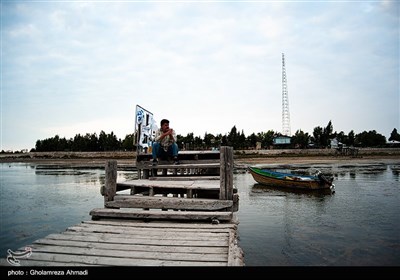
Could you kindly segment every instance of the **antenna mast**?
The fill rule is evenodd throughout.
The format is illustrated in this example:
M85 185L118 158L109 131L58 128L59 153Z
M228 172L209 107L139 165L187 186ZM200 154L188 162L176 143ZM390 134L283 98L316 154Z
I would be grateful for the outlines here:
M291 136L290 122L289 105L286 76L285 63L284 53L282 53L282 134L287 136Z

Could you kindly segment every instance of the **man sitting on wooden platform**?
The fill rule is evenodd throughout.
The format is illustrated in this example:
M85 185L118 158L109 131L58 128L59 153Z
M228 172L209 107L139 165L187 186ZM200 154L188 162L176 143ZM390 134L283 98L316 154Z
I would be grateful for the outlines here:
M163 118L160 123L162 127L156 131L155 140L152 145L152 151L153 165L158 165L158 159L167 159L172 157L174 161L174 164L179 164L178 155L179 150L176 141L176 134L173 129L169 127L169 120Z

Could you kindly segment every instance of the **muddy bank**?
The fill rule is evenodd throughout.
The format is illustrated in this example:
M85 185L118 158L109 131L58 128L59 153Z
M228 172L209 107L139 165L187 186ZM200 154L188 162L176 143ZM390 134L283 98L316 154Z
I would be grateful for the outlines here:
M235 164L240 165L245 165L264 164L268 165L299 164L335 164L339 165L344 164L348 165L351 164L392 164L400 164L400 156L396 155L368 155L364 156L355 157L325 156L313 156L291 157L282 156L270 157L243 158L235 158Z
M132 152L28 152L30 153L8 154L0 154L0 162L7 163L15 162L30 163L37 165L66 166L102 168L108 160L117 160L118 164L125 165L134 166L136 159L136 153Z
M336 164L341 165L356 164L400 164L400 149L369 149L361 150L357 157L337 155L331 150L319 150L319 154L314 150L288 150L234 151L235 168L245 168L250 165L258 164L273 165L286 165L300 164L304 165L319 164ZM136 162L136 152L43 152L39 153L1 154L0 155L0 162L24 162L39 165L65 166L82 167L98 167L102 168L108 160L117 160L119 167L134 167Z

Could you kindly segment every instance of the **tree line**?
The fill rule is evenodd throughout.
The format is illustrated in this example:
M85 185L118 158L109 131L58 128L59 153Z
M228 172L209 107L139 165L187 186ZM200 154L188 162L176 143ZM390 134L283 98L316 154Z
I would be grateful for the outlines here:
M92 152L101 151L132 151L136 150L135 139L135 133L126 135L124 139L118 139L116 135L112 132L107 134L102 130L98 136L97 133L76 134L74 138L67 139L58 135L42 140L37 140L35 147L31 152L63 151L77 151L81 152L88 151ZM204 137L196 136L191 132L184 136L177 134L177 142L180 149L194 150L198 150L218 148L221 146L232 146L235 150L246 149L254 149L258 146L262 149L269 149L273 147L274 138L282 135L278 132L271 130L265 132L253 133L247 136L244 134L243 130L239 132L235 125L226 135L219 134L215 135L205 132ZM385 147L387 144L386 137L378 133L374 130L366 131L356 134L351 130L347 135L343 131L337 132L333 132L333 126L331 121L324 127L316 126L312 134L306 133L301 130L297 130L291 138L290 144L285 146L285 148L297 148L301 149L310 148L329 148L331 140L335 138L344 145L351 147ZM388 140L400 141L400 135L395 127Z

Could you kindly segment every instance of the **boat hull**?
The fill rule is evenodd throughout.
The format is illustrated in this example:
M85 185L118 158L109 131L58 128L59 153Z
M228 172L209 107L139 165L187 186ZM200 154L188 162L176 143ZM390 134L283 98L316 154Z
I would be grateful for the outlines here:
M326 179L325 177L311 176L299 176L287 174L282 173L272 172L258 168L253 167L249 167L249 171L253 178L257 183L269 186L285 188L298 189L307 189L312 190L327 189L331 189L333 185L331 180ZM278 178L277 174L280 175Z

